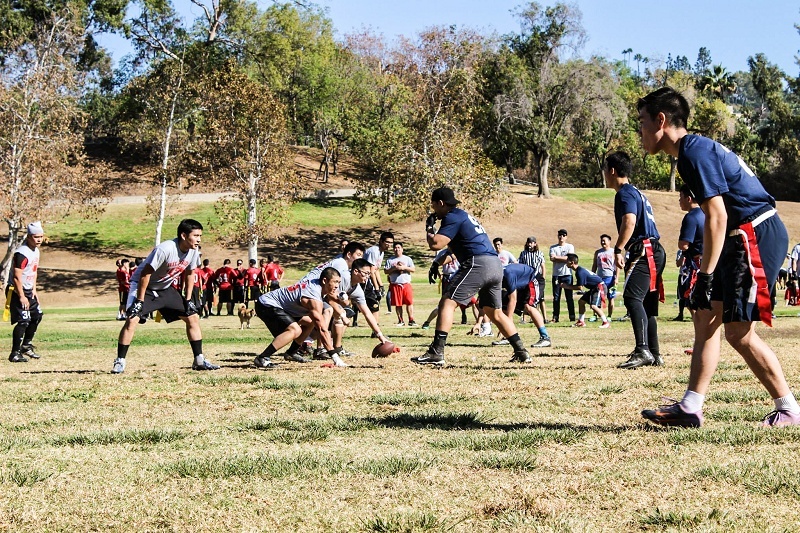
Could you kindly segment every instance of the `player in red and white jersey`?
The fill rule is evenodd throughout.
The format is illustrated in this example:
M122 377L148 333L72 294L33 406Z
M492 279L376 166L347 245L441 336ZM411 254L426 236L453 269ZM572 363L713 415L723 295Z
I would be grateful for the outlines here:
M10 309L11 317L11 323L15 325L12 335L12 348L9 358L9 362L28 362L28 357L36 359L40 357L34 350L32 341L42 317L42 312L39 306L37 291L37 281L40 253L39 249L44 239L44 234L41 222L33 222L27 226L27 235L24 241L16 250L13 257L13 280L6 290L6 294Z
M222 266L214 273L214 282L218 289L218 293L217 316L221 314L222 303L226 304L228 316L233 314L233 282L236 272L230 265L231 259L225 259Z
M119 301L119 306L117 320L125 320L125 311L130 285L130 279L129 260L124 258L117 260L116 266L117 264L116 278L118 283Z
M210 267L210 259L203 259L203 270L205 274L205 284L203 287L202 314L204 319L209 317L213 308L214 292L214 276L215 272L213 268Z
M245 304L248 305L250 301L257 300L261 294L259 284L261 273L261 269L256 266L257 264L256 259L249 259L249 266L245 272Z
M199 248L202 234L202 223L192 219L185 219L179 224L176 239L164 242L155 247L136 271L131 279L130 295L126 312L127 319L119 334L117 356L113 364L112 373L119 374L125 371L127 353L137 325L144 322L147 315L158 310L167 323L180 319L186 323L186 332L193 354L192 370L215 370L220 368L204 358L202 350L202 334L199 324L198 308L191 298L195 283L194 270L200 266ZM172 283L176 280L180 280L181 291L175 289Z

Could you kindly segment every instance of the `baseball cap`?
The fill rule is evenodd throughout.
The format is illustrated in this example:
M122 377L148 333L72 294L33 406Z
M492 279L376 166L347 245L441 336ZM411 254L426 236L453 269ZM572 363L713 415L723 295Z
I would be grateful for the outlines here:
M529 236L526 241L528 243L536 243L537 241L536 237L534 236Z
M567 236L568 234L567 230L562 228L563 229L559 229L557 233L559 236L564 235L562 236Z
M444 204L452 206L456 205L460 203L460 201L456 199L453 190L447 187L441 187L432 191L432 196L431 198L433 202L442 201Z
M27 235L43 235L44 233L42 225L40 221L30 223L27 227Z

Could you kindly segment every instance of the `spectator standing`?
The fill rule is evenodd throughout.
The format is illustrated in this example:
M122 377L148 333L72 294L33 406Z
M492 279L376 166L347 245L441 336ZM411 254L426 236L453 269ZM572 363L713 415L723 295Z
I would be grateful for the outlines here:
M557 233L558 243L551 246L549 250L549 260L553 263L552 282L553 305L552 316L553 322L559 322L560 314L560 302L562 291L562 284L573 285L572 271L566 265L567 259L567 255L574 252L574 246L567 242L568 233L566 229L559 229ZM570 322L575 322L575 313L573 295L573 291L569 289L564 289L563 292L566 300L569 317Z

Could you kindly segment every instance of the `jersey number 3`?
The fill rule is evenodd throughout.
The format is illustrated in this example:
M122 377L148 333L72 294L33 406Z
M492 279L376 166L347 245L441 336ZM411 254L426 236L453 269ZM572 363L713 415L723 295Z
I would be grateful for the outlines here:
M486 233L484 229L480 223L473 216L469 215L468 216L468 217L470 221L474 226L475 230L477 234L484 234Z

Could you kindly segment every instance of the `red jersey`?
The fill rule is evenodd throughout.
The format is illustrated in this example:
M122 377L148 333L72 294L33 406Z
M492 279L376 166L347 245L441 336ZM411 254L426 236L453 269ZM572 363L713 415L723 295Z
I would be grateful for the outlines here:
M212 269L198 268L194 270L194 287L205 290L210 276L209 271Z
M205 272L205 282L203 286L203 290L207 290L211 289L211 284L212 284L215 272L213 268L207 267L203 267L201 270Z
M238 287L245 287L247 279L247 274L246 270L237 269L233 271L235 272L235 278L233 278L235 282Z
M127 269L119 268L116 272L116 278L118 282L118 292L128 292L130 288L130 273Z
M261 271L258 267L251 267L246 270L246 285L250 287L258 286L260 277Z
M276 263L271 263L266 266L264 271L268 281L279 281L281 277L284 273L284 269L280 265Z
M232 289L232 282L236 273L234 269L227 264L216 271L214 275L214 279L220 290L228 290Z

